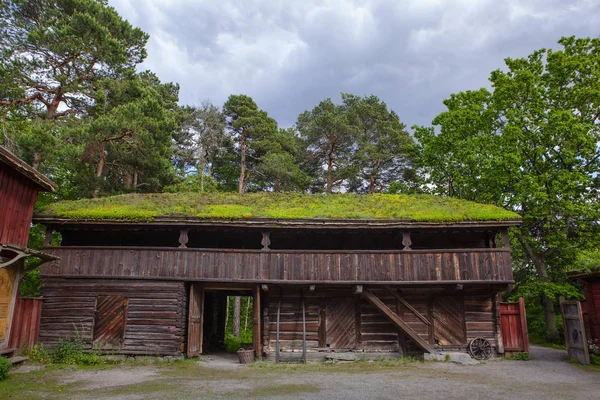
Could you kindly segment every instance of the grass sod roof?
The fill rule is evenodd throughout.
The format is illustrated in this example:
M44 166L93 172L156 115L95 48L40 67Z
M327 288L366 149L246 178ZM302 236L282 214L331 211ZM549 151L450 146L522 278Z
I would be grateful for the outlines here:
M72 220L113 220L137 222L145 221L149 222L160 217L183 217L207 220L239 220L262 219L288 220L309 219L358 220L402 220L419 222L440 223L478 221L514 221L520 219L519 215L492 205L476 203L459 199L425 195L389 195L385 194L365 195L352 194L312 195L293 193L250 193L241 195L236 193L164 193L160 194L130 194L94 199L58 202L37 211L37 217L54 217Z

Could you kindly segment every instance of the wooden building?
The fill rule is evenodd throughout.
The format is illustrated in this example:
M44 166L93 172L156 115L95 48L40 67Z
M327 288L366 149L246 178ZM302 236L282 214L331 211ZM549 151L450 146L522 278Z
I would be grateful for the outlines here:
M19 281L24 273L24 258L28 256L35 256L48 260L47 255L27 248L27 244L34 204L40 191L55 191L54 183L35 170L0 145L0 350L8 347L11 330L11 323L15 309L16 300L19 288Z
M578 282L582 285L584 290L585 300L581 303L587 340L600 340L600 267L596 267L587 272L575 271L569 273L569 278L574 281Z
M507 228L519 223L517 215L495 207L430 196L374 195L213 195L167 194L159 195L131 195L56 204L35 217L35 221L46 225L48 233L60 232L62 245L44 249L60 259L42 265L42 294L45 300L42 314L40 340L48 346L77 332L89 345L111 353L161 355L195 355L215 350L223 340L226 295L253 296L253 345L257 355L269 358L306 354L310 358L321 358L333 351L403 355L450 350L465 351L472 338L486 338L496 351L502 352L496 296L513 282Z

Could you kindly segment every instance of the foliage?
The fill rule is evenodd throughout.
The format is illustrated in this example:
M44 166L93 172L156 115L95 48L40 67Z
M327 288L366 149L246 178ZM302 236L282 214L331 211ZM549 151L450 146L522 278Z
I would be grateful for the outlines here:
M105 363L96 352L86 353L85 351L85 342L77 335L74 337L64 338L59 340L55 349L51 352L50 357L52 363L73 365L77 364L86 365L99 365Z
M250 193L241 195L232 193L181 193L173 194L165 194L125 195L94 199L60 202L49 205L39 211L44 214L73 219L101 219L150 220L156 217L170 215L183 215L209 219L236 219L259 218L294 219L313 218L364 219L403 219L419 221L444 222L479 220L512 220L518 218L517 214L490 205L473 203L469 201L425 195L398 195L376 194L371 196L352 194L320 195L308 195L296 193Z
M31 361L36 362L42 364L47 364L52 362L52 358L42 343L35 344L30 350L28 347L25 347L21 353Z
M594 250L580 251L577 255L575 261L570 269L576 271L583 272L592 272L592 270L600 266L600 252L596 249L592 249Z
M524 223L513 231L514 238L521 250L522 261L535 278L543 282L563 283L566 271L579 249L595 246L600 211L598 199L600 159L598 144L600 140L600 98L598 94L600 71L600 39L577 39L572 37L559 40L564 49L557 51L541 49L522 59L506 59L507 71L495 70L490 77L494 92L483 89L452 94L444 103L448 109L434 119L433 125L438 127L439 135L433 127L417 127L415 134L420 143L422 164L430 178L434 192L503 206L520 214ZM554 300L543 292L542 296L548 339L557 340L558 333L554 328Z
M242 342L241 338L238 338L229 333L228 332L225 336L225 340L226 350L227 352L234 353L238 351L240 349Z
M0 356L0 381L4 380L8 375L8 370L12 367L12 363L6 358L2 356Z
M89 107L95 103L98 94L96 84L101 79L118 77L122 71L133 68L146 57L145 44L149 36L139 29L132 26L103 0L11 0L2 2L0 6L0 33L3 38L0 45L0 107L3 116L26 115L35 127L37 118L47 127L37 131L46 133L29 136L32 140L27 145L32 153L34 168L38 166L43 156L59 150L63 138L55 129L46 129L56 124L53 120L86 115ZM18 136L17 141L26 138Z
M591 354L590 357L590 359L591 365L596 366L600 366L600 356L598 355Z
M515 355L513 355L509 357L508 358L512 360L526 361L530 360L530 357L528 352L520 351Z

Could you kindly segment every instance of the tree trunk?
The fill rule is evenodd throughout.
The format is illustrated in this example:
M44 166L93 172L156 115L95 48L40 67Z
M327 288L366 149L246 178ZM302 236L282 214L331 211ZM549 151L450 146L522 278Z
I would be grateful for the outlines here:
M125 172L124 170L124 185L126 189L126 190L130 190L132 187L133 181L133 177L130 172L126 170Z
M96 175L95 173L96 179L95 188L93 192L93 198L98 198L99 196L100 184L100 179L102 175L105 161L104 146L101 146L99 153L99 162L98 160Z
M134 192L135 191L137 191L138 179L138 174L137 170L134 170L133 185Z
M333 189L333 172L334 150L334 144L331 144L328 154L327 173L327 181L326 192L327 194L331 194Z
M39 168L41 160L41 153L39 152L34 152L33 157L32 167L36 170L39 170Z
M204 190L205 178L204 174L205 170L205 163L206 162L202 161L200 166L200 170L198 172L200 173L200 177L201 191L203 192Z
M374 194L375 192L375 187L376 179L381 162L382 161L378 159L373 170L370 175L369 186L369 194Z
M245 134L243 129L240 136L240 149L241 153L240 170L240 175L238 189L238 193L243 194L245 189L245 167L246 153ZM238 297L235 298L239 299ZM239 325L239 318L238 323Z
M233 336L237 337L238 339L240 336L240 321L241 301L241 297L239 296L235 296L234 299L234 304L232 322L232 326Z
M559 334L555 324L555 315L553 299L547 297L545 293L542 291L541 299L544 312L546 335L546 340L549 342L558 342L559 338ZM548 283L550 280L548 276L547 270L545 262L546 260L544 255L535 252L522 233L518 233L517 236L526 253L534 264L540 282Z

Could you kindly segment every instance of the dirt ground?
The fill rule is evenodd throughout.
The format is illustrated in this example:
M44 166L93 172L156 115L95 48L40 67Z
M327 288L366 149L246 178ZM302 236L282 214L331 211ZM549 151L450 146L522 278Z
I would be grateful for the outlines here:
M253 398L310 399L318 398L337 399L487 399L598 399L600 391L600 369L569 364L565 360L565 351L533 346L531 353L533 359L528 361L498 360L471 366L442 362L379 361L329 364L323 363L276 365L272 363L256 363L250 366L243 366L226 357L212 356L200 361L191 360L168 363L89 367L42 367L29 364L12 371L8 379L0 384L0 399L113 399L126 400L149 399L204 399L208 398L243 399Z

